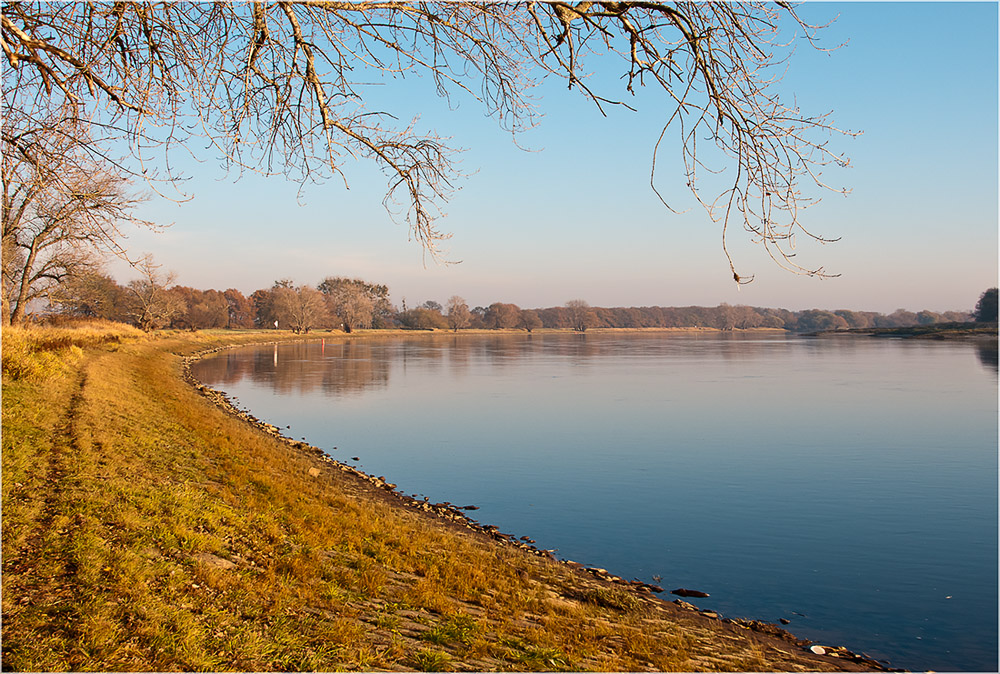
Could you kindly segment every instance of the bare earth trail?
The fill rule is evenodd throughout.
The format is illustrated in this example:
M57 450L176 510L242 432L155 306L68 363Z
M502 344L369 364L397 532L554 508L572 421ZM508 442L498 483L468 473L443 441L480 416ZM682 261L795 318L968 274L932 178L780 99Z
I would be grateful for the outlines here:
M185 363L196 354L234 344L273 340L275 336L217 332L137 338L65 355L64 372L40 381L3 381L3 670L332 670L867 671L879 664L828 645L826 656L808 651L809 644L771 625L727 620L603 574L558 561L496 533L472 525L452 509L419 504L391 490L391 485L331 461L315 448L277 436L274 429L249 421L218 394L187 381Z

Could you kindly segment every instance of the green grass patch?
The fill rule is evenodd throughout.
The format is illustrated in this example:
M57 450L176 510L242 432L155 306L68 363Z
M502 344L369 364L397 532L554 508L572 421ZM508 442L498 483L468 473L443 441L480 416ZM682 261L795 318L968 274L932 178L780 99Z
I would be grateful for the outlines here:
M414 655L414 666L418 671L429 672L433 672L448 671L451 665L451 659L448 654L440 651L432 650L421 650Z
M479 630L476 620L467 615L451 615L433 628L421 634L420 638L426 641L440 645L457 644L470 645Z

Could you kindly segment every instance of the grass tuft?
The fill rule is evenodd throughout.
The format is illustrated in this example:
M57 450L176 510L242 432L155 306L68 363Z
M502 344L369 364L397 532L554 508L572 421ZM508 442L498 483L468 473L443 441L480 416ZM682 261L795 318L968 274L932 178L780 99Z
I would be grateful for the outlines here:
M514 660L521 668L530 671L567 671L571 669L569 659L564 652L557 648L540 646L529 646L515 653Z
M612 587L598 587L574 593L579 600L597 606L610 608L625 612L636 610L642 606L642 602L632 593L622 588Z
M418 671L429 672L439 672L448 671L451 664L451 659L448 654L440 651L430 650L421 650L414 655L414 666Z
M420 639L441 645L458 644L467 645L471 644L479 629L475 620L470 616L458 614L449 616L435 627L421 634Z

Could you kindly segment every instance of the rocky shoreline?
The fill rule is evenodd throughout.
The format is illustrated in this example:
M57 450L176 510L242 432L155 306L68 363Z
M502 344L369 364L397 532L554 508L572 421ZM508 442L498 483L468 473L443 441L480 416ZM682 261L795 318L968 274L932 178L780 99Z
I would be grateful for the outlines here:
M801 639L779 626L757 620L724 617L716 611L700 608L680 598L671 601L660 596L666 590L662 587L637 580L626 580L602 568L586 566L571 560L559 560L552 550L538 548L531 539L500 531L497 526L479 523L466 512L478 509L474 504L461 506L446 502L436 503L400 492L385 476L371 475L333 458L322 449L284 435L279 427L262 421L246 410L241 409L223 392L205 385L197 380L191 372L191 365L198 360L232 348L278 344L276 340L209 348L181 358L182 377L205 398L228 414L246 423L287 446L290 450L309 456L315 466L308 471L311 477L318 478L327 470L362 484L366 492L394 506L435 518L450 527L490 540L493 544L521 550L525 553L559 565L576 574L580 581L626 592L637 601L649 602L678 612L687 618L717 622L739 630L747 630L762 636L777 640L797 650L806 658L834 659L843 665L850 663L866 670L900 672L908 670L892 668L887 662L877 660L863 653L857 654L842 646L821 645L807 639ZM672 593L684 596L708 596L700 592L676 590Z

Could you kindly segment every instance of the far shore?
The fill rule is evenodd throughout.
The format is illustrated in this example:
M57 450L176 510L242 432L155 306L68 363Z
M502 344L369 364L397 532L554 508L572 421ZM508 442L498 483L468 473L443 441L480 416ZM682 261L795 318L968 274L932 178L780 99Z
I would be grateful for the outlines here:
M296 334L284 329L270 330L245 329L223 330L205 330L200 332L239 334L276 335L282 335L307 339L315 337L361 337L384 336L392 337L407 336L520 335L553 334L585 336L591 334L647 333L651 334L670 333L697 333L720 334L765 333L771 334L780 333L792 335L801 334L789 332L783 328L770 328L766 327L723 329L711 327L662 327L628 328L611 327L589 328L585 331L577 331L571 328L537 328L530 331L520 328L489 329L485 328L464 328L457 330L438 328L417 329L399 328L361 328L347 332L343 330L328 328L319 328ZM188 331L173 329L172 334L183 334Z
M809 333L803 336L837 335L856 336L865 336L886 338L949 340L998 340L998 323L947 323L891 328L857 328L853 329L824 331Z

